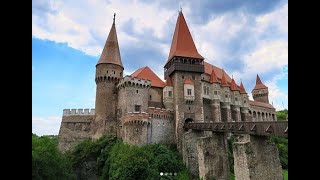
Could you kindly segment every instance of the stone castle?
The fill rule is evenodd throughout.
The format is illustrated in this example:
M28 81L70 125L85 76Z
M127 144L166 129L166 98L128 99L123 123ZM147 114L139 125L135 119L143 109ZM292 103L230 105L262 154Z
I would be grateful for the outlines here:
M252 92L254 101L249 100L246 91L241 81L240 86L222 69L204 61L204 57L199 54L196 47L182 12L179 12L168 58L164 64L164 82L148 67L142 67L131 74L123 77L124 66L121 60L120 49L117 37L116 26L114 21L99 60L96 65L96 73L95 77L96 89L95 109L64 109L59 134L59 148L64 151L71 148L75 143L88 138L96 139L105 134L115 135L130 144L138 145L158 143L169 144L177 144L178 149L181 153L183 144L184 123L191 122L221 122L244 121L276 121L275 109L268 101L268 87L264 85L257 74L256 84Z

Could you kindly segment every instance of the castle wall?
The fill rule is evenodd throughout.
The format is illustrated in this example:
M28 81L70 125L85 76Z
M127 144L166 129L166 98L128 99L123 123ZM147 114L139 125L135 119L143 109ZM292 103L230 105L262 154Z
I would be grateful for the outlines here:
M92 109L90 113L88 109L85 110L85 112L81 111L77 111L74 109L70 111L70 110L65 109L63 115L58 137L59 141L59 142L58 146L59 150L64 151L68 150L81 141L86 139L90 139L91 137L91 122L93 121L94 117L93 113L95 112Z
M124 127L125 136L124 141L125 142L129 144L136 145L142 145L147 144L147 137L148 127L151 124L143 123L137 121L135 122L126 124Z
M156 102L161 102L162 104L163 94L163 89L159 87L151 87L148 91L149 97L149 101ZM151 95L151 100L150 98Z
M269 142L268 137L258 136L242 135L237 137L237 142L233 143L234 166L235 178L241 180L257 180L255 179L264 180L271 180L269 179L277 180L281 180L283 179L281 163L280 164L279 154L276 145Z
M276 121L277 119L275 109L268 108L264 107L250 105L249 110L249 114L251 117L253 122L254 121Z

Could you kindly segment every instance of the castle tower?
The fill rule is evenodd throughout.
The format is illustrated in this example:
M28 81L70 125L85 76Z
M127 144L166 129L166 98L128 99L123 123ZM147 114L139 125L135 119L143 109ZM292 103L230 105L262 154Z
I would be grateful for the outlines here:
M264 103L268 103L269 105L268 92L269 94L268 90L268 87L263 84L260 78L257 73L256 82L256 84L253 90L252 89L252 93L254 101L262 102Z
M249 119L250 117L248 112L249 104L248 105L249 101L248 96L243 84L241 80L240 88L239 86L241 96L242 96L241 100L242 100L240 109L241 111L241 121L252 121L252 119Z
M96 66L96 74L95 78L96 86L95 116L95 118L92 124L93 139L100 138L103 134L109 134L116 135L117 131L117 125L116 110L118 97L117 94L116 86L120 79L122 79L124 69L122 64L116 30L115 23L115 14L114 16L113 23L107 39L102 52L99 60Z
M172 82L173 86L173 111L175 115L176 130L175 135L178 150L181 152L182 148L182 139L184 131L183 127L185 122L199 122L203 121L203 101L201 95L201 74L204 73L204 66L203 62L204 58L199 54L195 45L188 27L183 14L180 10L179 15L178 16L169 54L168 59L164 67L164 78L166 79L170 78Z
M221 110L222 122L230 122L231 120L231 107L230 109L231 97L230 86L227 82L225 77L225 73L222 69L223 73L221 81L222 96L221 101Z
M221 122L220 104L220 85L217 79L217 77L215 73L213 68L212 67L212 71L210 79L210 83L212 83L213 91L213 93L211 103L212 114L212 118L214 122Z
M238 86L235 82L233 78L232 77L231 86L230 84L230 89L232 94L231 105L231 116L233 121L241 121L240 108L241 97L240 96L240 90Z

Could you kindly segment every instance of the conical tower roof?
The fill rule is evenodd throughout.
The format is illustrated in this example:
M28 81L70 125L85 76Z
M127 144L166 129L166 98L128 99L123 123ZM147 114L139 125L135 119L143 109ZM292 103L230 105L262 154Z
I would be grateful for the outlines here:
M222 72L223 70L223 73L221 81L221 86L224 87L230 87L230 86L227 82L225 77L225 73L223 69Z
M183 14L180 10L176 25L171 45L170 51L167 62L173 57L176 56L189 57L201 59L204 59L198 52L186 22Z
M256 84L253 90L264 89L268 87L264 85L261 80L258 74L257 75L256 80Z
M213 83L218 83L216 74L215 73L213 68L212 71L210 79L210 82Z
M243 85L242 81L241 80L240 89L240 93L243 94L247 94L247 93Z
M119 46L118 42L116 29L115 24L115 17L114 17L112 26L107 39L105 43L104 47L97 65L99 64L106 63L119 65L119 66L123 67L120 54Z
M235 82L233 78L232 77L231 86L230 84L230 89L233 91L240 91L240 90Z

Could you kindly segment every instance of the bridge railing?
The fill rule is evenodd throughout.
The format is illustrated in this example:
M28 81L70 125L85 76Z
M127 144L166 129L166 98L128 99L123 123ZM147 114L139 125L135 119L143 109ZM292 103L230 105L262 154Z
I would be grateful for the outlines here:
M236 134L247 134L263 136L268 136L273 135L287 137L288 135L288 121L249 121L245 122L211 122L191 123L185 123L184 126L185 129L190 129L207 131L222 132L230 132Z

